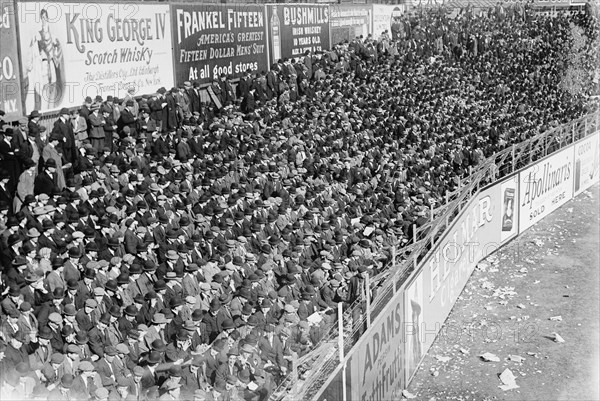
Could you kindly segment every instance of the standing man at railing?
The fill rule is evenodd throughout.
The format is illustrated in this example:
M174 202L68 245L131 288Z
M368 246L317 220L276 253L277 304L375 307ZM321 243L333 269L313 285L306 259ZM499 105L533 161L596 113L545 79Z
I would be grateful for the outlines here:
M356 303L360 301L360 304L355 305L352 312L353 330L356 330L355 336L355 340L358 340L362 334L365 328L364 324L361 322L361 318L366 312L367 291L371 291L366 286L366 282L365 278L369 275L368 269L365 265L361 265L354 276L350 278L348 285L348 296L346 300L346 304L351 307ZM362 326L357 331L358 324L364 325Z

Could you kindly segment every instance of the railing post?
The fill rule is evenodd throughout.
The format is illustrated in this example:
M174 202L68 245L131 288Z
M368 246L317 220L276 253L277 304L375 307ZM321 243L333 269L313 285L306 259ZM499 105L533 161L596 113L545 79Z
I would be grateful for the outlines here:
M512 169L511 173L514 173L515 169L515 161L516 163L515 156L515 146L513 143L511 151L512 157Z
M343 313L343 309L342 302L339 302L337 307L338 319L338 337L339 357L339 361L342 365L344 361L344 336ZM347 399L346 380L345 367L343 364L342 371L342 400L346 401Z
M397 291L397 287L396 282L398 274L398 269L397 271L396 267L397 249L395 243L392 247L392 268L394 273L393 278L393 292L395 295Z
M342 363L344 359L344 336L343 313L343 306L342 302L340 302L336 305L338 305L337 311L338 319L338 339L339 355L339 359L340 363Z
M416 224L413 223L413 244L416 244L417 240L417 231L416 233L417 229Z
M366 306L366 314L367 328L370 327L371 321L371 294L370 279L370 275L367 275L365 279L365 284Z

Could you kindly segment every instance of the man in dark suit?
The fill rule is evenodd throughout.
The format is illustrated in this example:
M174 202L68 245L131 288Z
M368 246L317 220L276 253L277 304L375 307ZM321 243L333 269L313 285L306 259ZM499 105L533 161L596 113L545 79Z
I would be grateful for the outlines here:
M70 114L68 108L62 108L60 111L60 115L54 124L51 134L59 135L61 139L60 142L62 149L63 158L66 163L73 163L77 158L77 152L72 124L70 122Z
M190 112L192 113L196 112L200 113L201 109L200 97L199 96L198 92L193 88L192 84L188 81L187 80L184 84L185 88L185 92L186 92L190 100Z
M45 163L44 171L35 178L34 189L34 194L37 195L44 193L52 197L55 186L55 181L56 163L54 159L48 159Z
M162 131L167 132L174 131L178 127L179 123L177 115L177 102L174 95L178 91L177 88L172 88L166 95L163 101L162 114Z
M25 117L23 117L18 120L19 127L13 131L13 135L11 139L11 145L19 162L19 174L24 171L23 163L26 158L25 153L27 153L27 149L24 149L24 146L27 147L29 143L27 138L28 132L28 119Z
M133 113L134 101L129 99L126 103L126 107L122 111L118 121L117 122L117 126L120 133L125 127L129 127L130 132L133 137L136 133L136 124L137 116L134 116Z

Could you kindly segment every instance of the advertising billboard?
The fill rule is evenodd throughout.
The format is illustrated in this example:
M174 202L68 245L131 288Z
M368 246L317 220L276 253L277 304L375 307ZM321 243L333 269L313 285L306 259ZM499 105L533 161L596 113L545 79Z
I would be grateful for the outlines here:
M354 346L352 354L347 361L347 372L350 377L349 384L350 389L347 394L347 400L395 400L401 398L401 393L404 387L404 345L403 341L404 335L404 298L402 292L398 292L390 301L372 323L368 330L362 335L358 343Z
M574 196L576 196L587 189L594 184L599 182L600 172L600 142L599 144L600 133L595 133L574 144L575 167L574 178Z
M15 18L14 2L5 0L0 0L0 109L6 113L3 119L8 121L17 119L22 116L21 91L20 86L19 63L17 55L17 40Z
M312 52L330 49L329 20L329 6L320 4L285 4L281 5L267 4L269 23L270 53L271 64L283 58L292 58L303 56L307 50Z
M17 16L21 28L19 32L23 78L28 84L22 87L26 113L34 109L42 112L56 110L61 108L81 105L85 97L99 95L104 98L108 95L123 97L131 87L136 94L152 93L161 87L170 88L173 84L173 71L169 9L168 5L132 3L116 3L19 2Z
M395 19L401 16L406 10L406 5L390 5L372 4L373 9L372 16L373 20L372 25L372 31L374 39L379 39L384 31L387 31L389 37L394 39L392 32L396 30L393 28Z
M248 4L226 5L195 3L171 5L171 12L173 35L173 46L176 81L180 83L186 81L195 81L206 83L222 74L238 77L248 69L255 71L268 71L265 6Z
M346 41L350 41L360 36L366 37L371 32L372 14L372 9L371 5L330 5L330 20L331 40L332 44L337 44Z
M424 337L421 333L425 300L423 289L423 273L421 270L406 287L404 294L405 296L405 336L404 340L405 346L405 368L406 382L408 382L418 367L425 351L423 341Z
M501 238L502 215L504 202L500 190L500 185L495 185L490 188L482 190L477 196L473 197L467 206L443 238L429 254L426 258L423 265L422 280L423 306L421 311L418 332L421 337L419 342L421 353L425 353L431 345L478 262L492 253L500 246ZM415 297L421 297L421 291L417 289ZM407 296L411 296L411 292L407 290ZM413 298L407 298L407 303ZM413 360L418 360L414 355Z
M523 232L545 217L572 198L574 173L573 152L574 147L570 146L522 170L519 174L519 231Z

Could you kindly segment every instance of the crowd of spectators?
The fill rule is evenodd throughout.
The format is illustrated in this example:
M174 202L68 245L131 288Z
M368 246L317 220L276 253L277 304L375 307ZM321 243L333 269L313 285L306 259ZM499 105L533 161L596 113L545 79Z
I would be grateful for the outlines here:
M400 246L412 239L412 230L427 223L430 205L439 205L473 166L499 150L594 110L588 94L572 95L559 87L570 42L570 23L584 27L591 41L598 36L597 20L588 14L545 16L522 11L476 15L467 10L455 17L438 11L417 13L396 21L392 36L359 38L335 46L333 50L276 63L268 72L247 72L236 85L223 75L209 86L210 102L201 102L200 85L191 82L147 96L88 98L79 110L62 109L52 129L46 131L36 110L15 125L1 123L0 221L1 305L0 342L0 390L3 399L93 400L266 400L284 376L295 370L294 361L312 350L333 322L338 303L349 305L366 298L365 277L381 272L390 258L390 246Z

